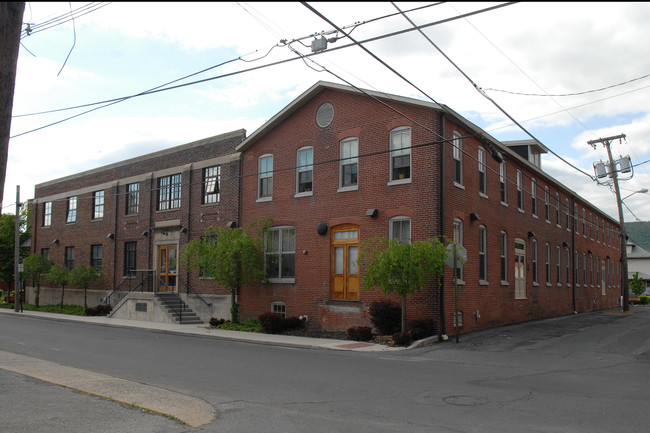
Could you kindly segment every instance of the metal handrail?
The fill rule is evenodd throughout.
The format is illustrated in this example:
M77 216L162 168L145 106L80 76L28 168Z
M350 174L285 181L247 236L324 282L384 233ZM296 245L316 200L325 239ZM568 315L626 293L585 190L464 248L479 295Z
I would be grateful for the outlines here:
M195 292L193 288L188 284L186 282L186 292L189 297L191 291L193 295L197 297L204 303L209 307L213 306L212 305L212 303L208 303L200 294Z
M132 270L133 274L135 274L136 278L127 275L118 286L104 299L104 303L113 306L117 305L128 293L135 291L139 288L143 288L140 291L144 292L145 285L148 286L146 291L151 292L153 288L151 284L154 270ZM133 282L137 280L137 275L140 274L140 280L136 286L132 287ZM128 282L128 290L121 289L123 285ZM114 294L116 298L114 304L113 302ZM121 296L117 297L119 293L121 293Z

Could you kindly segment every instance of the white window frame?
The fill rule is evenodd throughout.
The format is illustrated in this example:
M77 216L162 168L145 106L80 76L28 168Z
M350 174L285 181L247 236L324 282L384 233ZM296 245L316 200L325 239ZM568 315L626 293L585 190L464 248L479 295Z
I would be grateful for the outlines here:
M522 172L518 169L517 169L516 174L516 178L517 200L517 206L518 210L523 212L523 183L522 185L523 180L523 176Z
M532 212L531 212L533 217L538 217L538 210L537 189L537 183L535 179L531 179L531 196Z
M103 219L104 213L105 195L103 190L93 192L93 201L92 199L93 210L92 219L95 220Z
M463 222L460 218L455 218L453 222L453 241L458 245L463 247ZM464 284L464 279L463 266L459 264L456 269L455 273L457 281L457 284Z
M390 141L389 145L390 149L390 172L389 174L390 184L410 183L412 179L412 157L411 153L412 139L411 127L399 127L390 131ZM404 157L408 157L408 176L395 178L395 159ZM405 147L405 141L407 142Z
M500 200L503 205L507 205L507 171L506 162L504 161L500 163L499 171L500 189Z
M314 180L313 159L314 149L311 145L306 147L303 147L297 150L296 155L296 190L295 197L309 196L313 195L313 184ZM301 182L301 176L304 174L309 174L311 181L309 182ZM306 184L309 183L310 187L305 187L303 191L301 191L301 187L302 183Z
M487 197L487 155L486 150L482 147L478 147L478 161L479 191L479 195Z
M46 202L44 203L43 214L43 227L47 227L51 226L52 220L52 202L50 201L51 202Z
M453 155L453 173L454 185L462 187L463 185L463 145L461 135L454 131L452 143Z
M77 208L78 200L77 196L72 196L67 199L66 219L66 223L69 224L75 223L77 219Z
M271 201L273 196L273 154L263 154L258 159L258 197L257 201ZM268 186L268 188L264 188L264 186ZM269 190L266 193L265 190Z
M479 225L478 239L479 271L479 283L487 283L488 279L487 243L487 228L483 225Z
M500 268L501 284L507 284L508 278L508 267L507 265L508 261L508 257L507 253L508 249L508 237L507 232L501 230L500 235Z
M272 256L278 256L279 262L278 266L279 270L279 277L269 277L268 280L272 283L295 283L296 263L296 234L295 227L291 226L276 226L268 229L265 238L264 254L265 262L265 268L268 264L268 258ZM292 256L294 275L288 276L283 275L283 262L285 259L290 259ZM285 232L292 232L293 242L293 251L290 245L285 245L284 238ZM272 240L272 232L279 232L277 250L275 250Z
M349 137L340 141L339 148L340 155L339 172L339 192L355 190L358 190L359 178L359 164L358 159L359 139L356 137ZM344 169L349 166L355 166L356 172L356 178L354 183L352 182L344 186ZM348 145L350 148L349 157L346 152Z
M411 218L406 216L398 216L389 219L389 239L397 239L401 242L411 244ZM406 223L408 223L408 236L406 239L402 237L395 233L394 225L399 223L400 227L400 234L404 234L401 232L402 226Z

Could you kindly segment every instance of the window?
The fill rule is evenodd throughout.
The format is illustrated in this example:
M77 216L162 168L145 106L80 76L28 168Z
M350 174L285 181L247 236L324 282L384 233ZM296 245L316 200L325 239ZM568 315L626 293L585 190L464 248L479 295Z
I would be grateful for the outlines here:
M139 183L132 183L127 185L126 190L127 188L126 201L126 215L132 215L137 214L139 209Z
M558 286L561 285L561 250L560 246L557 246L556 249L557 254L556 269L556 283Z
M93 193L93 214L92 219L99 219L103 218L104 214L104 191L97 191Z
M274 313L282 315L284 317L286 317L286 304L283 302L277 301L275 301L271 303L271 312Z
M583 233L583 237L586 237L587 233L586 228L586 211L583 207L582 212L582 223Z
M403 243L411 244L411 234L410 232L411 224L410 218L406 217L396 217L389 220L389 239L396 239Z
M566 267L565 265L566 273L566 282L567 286L570 286L571 282L571 274L570 270L571 262L571 254L569 249L567 247L566 252Z
M258 163L258 199L271 199L273 190L273 155L264 155L259 158Z
M487 196L487 187L486 158L486 152L484 148L480 147L478 149L478 164L479 186L479 193Z
M550 223L550 195L549 188L545 186L545 220Z
M75 196L73 197L69 197L67 201L67 212L66 223L72 223L76 222L77 210L77 197Z
M569 200L567 197L565 200L565 215L566 219L565 224L567 230L570 231L570 211Z
M203 193L202 204L210 204L220 202L220 166L213 166L204 168L203 173Z
M358 184L358 138L348 138L340 142L340 188L348 188L355 189Z
M459 326L457 327L462 327L463 325L463 313L462 311L458 311L454 314L452 311L453 317L454 327Z
M593 240L594 238L593 234L594 220L593 215L590 211L590 222L589 227L590 239Z
M560 206L560 198L559 193L556 193L556 207L555 211L556 215L556 225L561 228Z
M537 284L539 280L538 279L538 253L537 242L534 238L531 243L532 251L532 277L533 283Z
M46 202L45 204L44 202L43 215L43 227L47 227L51 225L52 217L52 202Z
M599 243L600 243L600 232L599 221L599 217L596 217L596 221L595 225L596 231L596 242Z
M487 256L486 258L487 250L487 231L485 226L479 226L479 280L483 281L487 281Z
M137 242L131 242L125 242L124 247L124 265L123 274L124 276L135 277L136 263Z
M583 253L583 285L586 286L587 286L588 281L587 280L587 258L586 253Z
M574 220L574 230L576 234L579 234L579 223L578 218L579 220L578 208L577 204L574 204L573 214Z
M309 147L305 148L299 149L297 153L297 172L296 176L297 180L297 194L312 193L313 185L313 148Z
M402 180L411 178L411 129L408 127L401 127L390 132L390 148L391 152L390 159L391 170L390 179L391 181Z
M265 264L268 278L273 282L282 282L283 279L287 282L292 282L295 277L295 229L292 227L276 227L268 230L268 234L265 244Z
M73 247L65 247L65 256L64 260L65 260L64 266L69 270L73 269L75 265L75 248Z
M506 163L501 161L500 166L500 173L499 177L500 181L500 199L503 204L507 203L507 196L506 191L507 193L506 184Z
M545 247L546 252L545 261L545 279L547 286L551 284L551 251L550 244L546 242Z
M180 208L181 200L181 173L169 176L158 178L158 206L157 210L167 210Z
M463 246L463 222L459 219L455 219L453 224L453 242L460 246ZM463 280L463 266L459 263L456 268L455 273L457 280Z
M574 281L576 285L580 285L579 258L579 252L575 250L574 255Z
M517 170L516 175L517 200L517 205L519 210L523 210L523 195L522 174L520 170Z
M42 248L41 251L41 256L45 258L45 259L49 261L51 260L50 253L50 249L48 248Z
M533 216L537 216L537 184L535 179L532 179L531 184L531 188L532 208L532 214Z
M501 279L502 283L507 281L507 234L503 230L500 234L500 257Z
M526 299L526 248L525 241L521 239L515 239L514 264L515 299Z
M90 265L95 268L101 268L102 264L102 245L100 244L98 245L91 245L91 258Z
M463 177L462 154L462 140L460 136L455 133L453 137L453 157L454 163L453 168L454 182L459 185L462 185L463 181Z

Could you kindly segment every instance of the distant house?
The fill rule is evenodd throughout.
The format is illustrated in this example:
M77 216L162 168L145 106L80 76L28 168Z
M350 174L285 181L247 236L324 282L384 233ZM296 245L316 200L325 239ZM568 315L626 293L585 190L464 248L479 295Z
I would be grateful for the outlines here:
M627 245L628 273L628 279L630 282L633 278L635 273L638 272L640 278L644 281L646 288L646 294L650 294L647 289L650 288L650 253L640 246L631 241L628 240Z

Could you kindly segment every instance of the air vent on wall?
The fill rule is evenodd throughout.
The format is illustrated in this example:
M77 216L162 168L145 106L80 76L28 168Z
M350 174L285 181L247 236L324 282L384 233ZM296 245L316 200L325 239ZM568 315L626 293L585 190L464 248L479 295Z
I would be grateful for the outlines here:
M334 114L334 110L332 105L328 103L324 103L324 104L320 106L317 112L316 119L318 126L322 127L326 127L330 125L333 119Z

